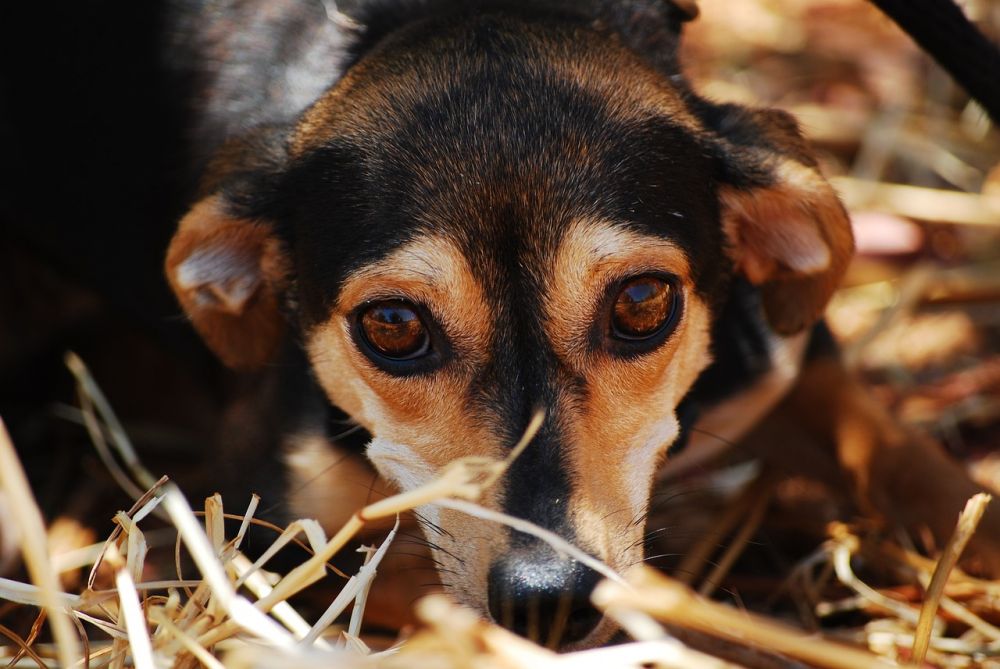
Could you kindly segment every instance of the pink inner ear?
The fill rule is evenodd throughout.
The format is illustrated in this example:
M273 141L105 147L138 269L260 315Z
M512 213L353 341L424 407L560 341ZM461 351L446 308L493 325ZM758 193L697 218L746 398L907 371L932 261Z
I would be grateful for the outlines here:
M821 231L820 210L808 199L812 193L807 190L800 191L783 185L749 192L732 190L723 193L725 230L734 246L734 258L750 282L760 285L788 274L803 276L816 275L828 270L832 263L831 250Z
M218 245L196 250L176 267L175 276L177 287L191 294L199 307L213 308L235 315L240 315L261 282L260 270L256 257L237 247Z
M762 225L750 223L747 232L748 255L761 255L763 259L771 259L779 266L803 275L816 274L826 270L830 265L831 258L830 251L817 227L816 223L806 217L786 216L783 220L771 220ZM754 229L766 227L766 230Z
M719 192L722 208L722 220L730 257L735 267L760 288L764 310L771 327L780 334L793 334L801 331L819 318L845 271L853 250L853 241L849 219L834 191L814 167L787 159L773 165L771 183L753 188L722 187Z

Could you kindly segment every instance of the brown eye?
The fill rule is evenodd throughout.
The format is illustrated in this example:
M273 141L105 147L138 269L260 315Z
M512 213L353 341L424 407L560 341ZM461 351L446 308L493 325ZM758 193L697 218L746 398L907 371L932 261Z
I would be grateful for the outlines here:
M646 340L658 334L673 320L675 312L675 291L671 284L662 279L654 277L642 277L628 281L622 288L613 303L611 317L611 330L614 337L625 340Z
M414 305L402 300L388 300L373 304L362 312L360 318L360 327L365 341L374 352L391 360L411 360L425 355L430 350L430 337Z

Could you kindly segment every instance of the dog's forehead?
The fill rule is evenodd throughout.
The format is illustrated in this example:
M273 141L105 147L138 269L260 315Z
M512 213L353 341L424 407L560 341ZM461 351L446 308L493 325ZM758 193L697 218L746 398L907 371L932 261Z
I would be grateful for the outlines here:
M556 100L558 93L571 88L591 93L609 114L623 121L666 112L693 130L701 123L689 112L674 84L624 45L618 36L581 21L567 18L528 18L489 13L422 20L400 29L380 41L346 72L342 79L301 118L290 145L294 155L322 146L333 136L349 135L364 140L393 134L405 118L433 121L433 115L420 118L424 113L462 106L475 113L462 117L479 128L497 101L511 112L544 99L550 116L559 116L561 101L577 106L579 99Z
M296 164L287 183L294 215L297 263L313 296L302 296L317 318L328 312L345 277L422 235L446 236L462 249L479 281L491 292L516 284L516 274L533 281L544 275L567 229L580 220L600 220L651 236L670 239L689 255L710 262L718 241L716 202L710 164L699 143L699 127L671 85L613 39L582 26L539 25L498 17L477 17L465 25L420 31L391 40L358 65L304 116L291 142ZM691 270L698 274L702 263L693 262Z

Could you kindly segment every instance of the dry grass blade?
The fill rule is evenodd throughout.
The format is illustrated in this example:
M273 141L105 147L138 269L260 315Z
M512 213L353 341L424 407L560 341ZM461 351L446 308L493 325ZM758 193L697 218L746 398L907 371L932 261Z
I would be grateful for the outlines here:
M277 646L292 646L295 640L284 630L245 599L237 595L205 533L199 525L195 516L183 495L171 484L165 488L163 504L179 532L216 600L229 616L232 622Z
M207 669L224 669L224 665L215 658L208 650L201 646L183 630L176 626L167 614L160 610L152 609L149 614L152 622L163 627L173 638L181 642L182 646L202 663Z
M607 648L602 648L563 655L554 660L553 665L560 669L606 669L610 667L625 669L632 667L636 669L646 669L650 667L661 669L740 669L739 666L690 649L676 640L638 642Z
M127 468L132 475L144 488L148 489L154 486L157 479L149 473L142 464L126 432L112 409L110 404L84 363L75 353L68 352L65 357L65 363L76 379L80 393L92 401L102 420L107 427L112 441L122 457Z
M43 606L42 590L37 586L16 581L10 579L0 578L0 599L15 603L36 606ZM79 607L82 601L81 596L60 592L55 592L55 599L58 606L66 609Z
M996 226L1000 224L1000 197L979 195L945 190L861 180L848 177L839 177L832 180L848 207L855 209L870 208L925 221L944 221L958 224Z
M533 523L462 500L446 499L440 499L435 502L438 506L462 512L471 516L501 524L533 536L547 543L558 552L568 556L592 569L608 579L627 586L626 582L618 573L602 562L594 558L556 534Z
M831 642L816 635L807 634L752 613L736 610L730 607L701 598L684 585L657 572L649 567L640 566L628 571L626 578L632 588L625 588L611 581L602 582L591 597L597 606L613 617L622 609L643 611L659 620L790 656L820 667L835 669L883 669L896 665L867 651Z
M237 553L232 558L228 565L237 579L238 584L242 582L257 598L262 598L268 595L272 589L263 574L258 571L253 571L251 562L244 555ZM309 633L310 625L286 602L281 602L272 609L272 615L288 628L297 639L302 639ZM322 647L328 646L321 638L317 643Z
M131 571L136 568L136 561L131 557L124 559L113 546L109 551L109 561L116 571L115 582L119 601L134 665L136 669L155 669L157 665L154 659L152 645L147 627L146 617L139 599Z
M349 637L360 639L361 626L367 601L377 570L399 530L400 522L398 514L394 527L378 549L370 547L364 547L358 550L364 551L366 555L364 563L357 576L362 582L361 589L356 597L349 623L347 633Z
M0 419L0 487L6 492L14 520L18 524L22 538L22 550L28 571L39 590L40 602L46 610L57 646L58 658L62 667L74 666L81 661L80 645L69 617L61 601L58 575L50 562L44 522L4 423Z
M763 472L731 501L720 517L713 522L710 528L686 554L682 562L673 572L678 580L691 586L699 576L713 553L725 538L745 516L747 508L752 506L774 483Z
M357 574L351 577L343 587L338 595L308 633L303 637L303 643L310 644L314 643L322 632L327 629L352 601L356 601L367 591L375 574L376 569L383 559L399 528L398 516L396 523L389 535L370 560L367 560ZM349 635L357 636L360 628L360 616L352 613Z
M667 669L736 669L733 665L687 648L673 638L560 654L539 646L481 618L473 612L454 603L444 595L431 595L417 603L417 615L428 627L404 646L396 657L387 658L384 665L388 669L409 669L413 667L440 667L496 669L603 669L610 667L625 669L644 669L649 666Z
M877 607L912 625L916 625L918 618L917 612L906 603L886 596L871 587L855 575L851 567L851 557L857 551L860 541L857 537L849 533L846 527L836 522L831 529L832 539L828 546L837 578L844 585L850 588L865 600Z
M939 559L922 605L914 637L913 654L912 663L916 665L922 664L929 648L934 618L943 594L949 576L969 541L972 537L991 499L989 495L980 493L970 499L960 516L957 527L947 544Z
M128 520L125 524L118 522L115 528L104 544L90 571L86 587L92 589L103 560L106 549L115 544L128 525L138 522L159 505L162 495L161 491L169 479L163 476L153 486L144 493L140 494L129 511L123 514Z

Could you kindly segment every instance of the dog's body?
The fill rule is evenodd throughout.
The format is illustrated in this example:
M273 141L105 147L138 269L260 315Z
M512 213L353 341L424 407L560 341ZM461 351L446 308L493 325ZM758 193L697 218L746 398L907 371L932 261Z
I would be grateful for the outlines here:
M171 284L200 334L227 364L239 368L268 367L281 427L272 435L287 460L289 514L318 516L334 527L364 499L364 464L340 458L352 449L338 434L344 414L365 429L366 454L384 478L402 490L418 486L453 459L473 455L502 458L538 410L546 414L541 431L483 502L557 532L617 569L642 559L642 522L660 465L692 432L720 443L738 438L779 403L815 438L871 508L943 534L973 485L932 446L899 431L860 398L833 359L824 329L813 328L847 263L853 246L847 216L787 114L711 103L692 93L676 66L676 41L690 6L656 1L390 3L360 12L357 33L320 2L285 1L185 7L182 16L188 61L199 84L197 142L204 152L201 196L179 227L166 262ZM443 584L457 599L523 633L535 630L568 648L602 643L613 629L586 605L596 574L523 536L432 507L422 509ZM920 500L899 511L915 480L925 487Z

